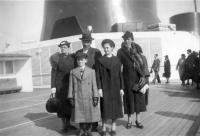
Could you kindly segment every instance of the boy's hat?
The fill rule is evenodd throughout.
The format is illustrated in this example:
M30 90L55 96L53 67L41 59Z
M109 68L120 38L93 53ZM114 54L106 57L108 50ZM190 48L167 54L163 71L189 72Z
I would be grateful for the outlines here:
M76 59L78 60L83 59L87 59L88 55L87 54L82 52L78 52L76 55Z

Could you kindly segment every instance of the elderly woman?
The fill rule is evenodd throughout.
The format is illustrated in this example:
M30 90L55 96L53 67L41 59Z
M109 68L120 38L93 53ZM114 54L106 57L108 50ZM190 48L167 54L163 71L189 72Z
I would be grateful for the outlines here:
M142 129L144 127L141 122L140 116L140 112L142 112L146 111L146 95L140 92L136 86L137 86L143 85L146 81L147 84L147 82L145 78L145 68L146 66L140 53L138 53L138 49L137 51L139 45L137 45L132 41L134 41L133 34L128 31L121 37L125 40L122 44L121 49L118 50L117 55L121 61L121 62L123 66L123 70L124 88L124 114L128 114L128 118L127 129L130 129L132 126L131 115L135 113L136 113L136 119L135 123L137 127Z
M97 62L97 84L101 98L101 112L103 125L102 132L102 136L106 135L106 124L109 119L113 120L112 121L112 125L111 132L112 135L116 135L116 119L121 118L123 117L122 104L122 99L121 95L123 95L123 81L121 71L121 63L119 59L115 56L112 54L114 49L115 45L113 41L109 39L105 39L101 43L105 53L104 56L100 57Z
M67 41L63 41L57 46L60 48L60 52L54 53L56 54L51 55L50 59L51 69L51 89L53 94L55 94L55 96L61 103L60 107L57 113L57 116L62 119L63 130L66 131L69 129L74 129L76 128L70 125L71 112L72 108L69 99L67 99L69 82L70 69L71 71L74 67L75 62L72 54L70 54L71 50L70 43Z

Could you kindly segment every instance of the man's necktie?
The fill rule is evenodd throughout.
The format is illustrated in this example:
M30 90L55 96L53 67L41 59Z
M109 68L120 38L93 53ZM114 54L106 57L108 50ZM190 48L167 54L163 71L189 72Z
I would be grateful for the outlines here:
M80 72L81 76L81 80L83 78L84 70L85 69L81 69Z

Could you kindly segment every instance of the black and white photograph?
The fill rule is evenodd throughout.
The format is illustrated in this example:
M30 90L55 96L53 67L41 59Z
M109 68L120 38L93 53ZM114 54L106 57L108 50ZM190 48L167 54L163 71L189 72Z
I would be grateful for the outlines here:
M0 0L0 136L200 136L200 0Z

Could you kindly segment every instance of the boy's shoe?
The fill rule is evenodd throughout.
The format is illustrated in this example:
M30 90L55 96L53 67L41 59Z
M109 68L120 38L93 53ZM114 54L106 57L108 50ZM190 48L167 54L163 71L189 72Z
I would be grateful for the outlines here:
M116 136L116 131L113 131L113 129L110 133L111 136Z
M103 131L99 134L102 136L106 136L106 131Z

